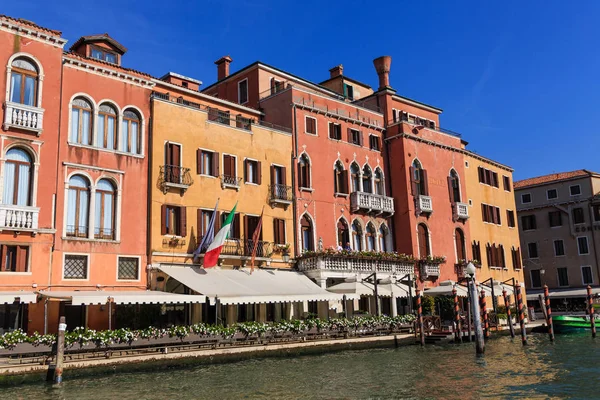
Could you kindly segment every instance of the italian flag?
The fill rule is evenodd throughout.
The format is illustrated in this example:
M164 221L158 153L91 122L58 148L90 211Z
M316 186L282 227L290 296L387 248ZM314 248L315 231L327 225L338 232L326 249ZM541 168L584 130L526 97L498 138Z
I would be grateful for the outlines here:
M223 246L225 242L229 236L231 227L235 214L237 203L236 204L228 215L223 225L208 248L205 254L203 264L204 268L208 268L216 266Z

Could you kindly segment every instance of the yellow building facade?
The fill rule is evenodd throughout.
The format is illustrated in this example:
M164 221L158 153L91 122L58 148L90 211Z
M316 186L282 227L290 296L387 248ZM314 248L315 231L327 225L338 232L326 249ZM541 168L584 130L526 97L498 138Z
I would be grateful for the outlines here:
M523 283L523 271L518 226L511 168L476 155L472 153L465 153L465 166L467 194L469 207L469 217L472 259L479 261L476 276L477 281L483 282L491 278L495 281L504 282L512 278ZM496 296L502 296L502 293L495 293Z

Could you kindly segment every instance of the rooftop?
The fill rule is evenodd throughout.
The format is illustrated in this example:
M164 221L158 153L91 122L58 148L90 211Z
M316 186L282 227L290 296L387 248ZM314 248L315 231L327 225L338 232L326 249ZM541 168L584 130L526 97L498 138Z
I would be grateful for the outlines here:
M80 44L85 42L92 43L100 41L106 41L116 49L123 55L127 50L124 46L113 38L107 33L102 34L90 35L80 37L70 48L70 50L75 50Z
M8 16L4 15L0 15L0 20L4 19L16 24L26 26L30 28L33 28L39 31L52 34L57 36L61 36L62 32L60 31L47 28L38 25L31 21L25 19L19 18L15 18Z
M571 171L568 172L554 173L537 177L530 178L514 182L514 189L545 184L557 181L567 180L582 177L594 175L597 173L583 169L579 170Z

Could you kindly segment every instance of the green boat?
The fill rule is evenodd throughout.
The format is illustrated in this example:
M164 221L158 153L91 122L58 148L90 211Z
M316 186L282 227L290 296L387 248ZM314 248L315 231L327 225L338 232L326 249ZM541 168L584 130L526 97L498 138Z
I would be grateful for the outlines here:
M553 316L552 319L554 331L557 333L565 333L591 329L590 320L588 316L572 316L565 315L561 316ZM596 315L595 321L597 325L600 324L600 319Z

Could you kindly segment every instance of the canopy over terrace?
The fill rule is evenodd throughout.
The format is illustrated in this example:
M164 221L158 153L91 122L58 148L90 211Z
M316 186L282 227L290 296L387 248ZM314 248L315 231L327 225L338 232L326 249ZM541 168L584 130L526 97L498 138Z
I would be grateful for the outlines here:
M0 304L28 303L37 303L37 295L35 292L17 291L9 291L7 292L0 292Z
M576 289L549 289L549 297L554 299L567 298L585 298L587 295L587 288L578 288ZM539 294L543 294L543 290L528 290L527 295L527 300L538 300ZM593 287L592 290L592 295L597 296L600 292L600 287Z
M195 266L160 265L159 269L194 291L209 297L211 305L215 304L215 298L223 305L266 303L301 302L308 301L334 301L341 300L343 295L329 292L323 289L301 273L293 271L257 269L251 274L247 269L232 270L216 268L206 269Z
M360 296L374 296L374 285L362 282L351 281L340 283L327 288L327 290L333 293L345 294L347 299L361 298ZM378 296L387 297L409 297L409 287L400 283L393 284L389 283L387 284L378 284L377 290L378 292Z
M454 287L456 287L458 297L468 297L468 292L466 287L458 284L456 282L449 280L446 281L442 281L439 286L425 289L424 295L435 296L451 296Z
M205 296L179 294L156 291L39 291L38 293L43 297L52 300L70 301L72 305L87 305L112 303L115 304L164 304L205 303Z

